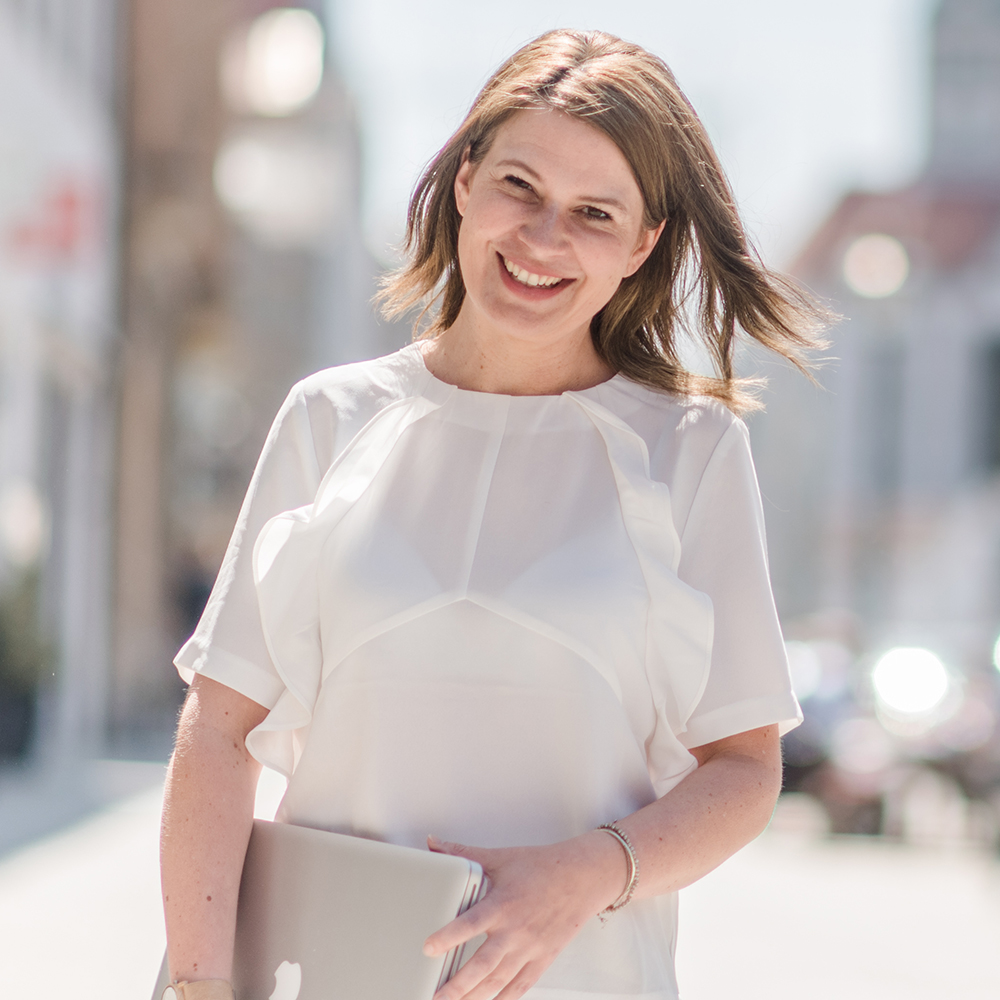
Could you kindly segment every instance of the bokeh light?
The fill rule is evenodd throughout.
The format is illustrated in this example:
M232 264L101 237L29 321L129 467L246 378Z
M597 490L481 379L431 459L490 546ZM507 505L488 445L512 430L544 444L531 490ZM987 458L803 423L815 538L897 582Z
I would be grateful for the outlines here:
M816 693L823 678L823 666L820 656L810 643L791 640L785 642L793 688L797 698L801 701L807 700Z
M26 567L35 563L47 552L50 536L50 522L47 507L37 488L25 478L14 478L8 482L0 492L0 545L7 560L15 566Z
M996 714L990 702L973 694L962 700L955 713L935 730L935 740L945 750L961 753L977 750L989 743L996 729Z
M910 267L907 252L900 241L889 235L874 233L859 237L848 247L843 260L843 277L850 289L864 298L883 298L895 294L904 284L908 276Z
M316 94L323 79L325 38L322 26L311 11L297 8L276 8L258 17L249 28L232 37L223 49L221 68L223 90L231 104L238 110L273 117L285 116L301 110Z
M890 650L879 659L872 671L872 683L881 708L896 716L913 717L929 715L942 705L949 693L950 681L947 670L939 658L929 650L917 647L897 647Z
M308 246L324 238L333 224L346 182L344 166L333 149L306 136L264 133L239 134L222 145L215 163L214 185L221 202L261 241L276 246Z
M996 669L1000 672L1000 637L998 637L993 648L993 663Z
M892 738L874 718L856 717L843 720L833 730L830 743L830 756L836 766L845 771L855 774L874 774L883 771L896 760L896 751Z

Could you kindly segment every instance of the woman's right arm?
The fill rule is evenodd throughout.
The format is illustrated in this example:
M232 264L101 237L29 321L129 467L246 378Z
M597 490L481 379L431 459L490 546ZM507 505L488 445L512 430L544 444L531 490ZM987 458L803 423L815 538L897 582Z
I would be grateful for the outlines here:
M171 981L231 980L236 912L241 872L252 824L255 793L261 765L247 753L245 736L267 716L268 710L236 691L199 675L190 687L179 722L176 745L168 770L161 830L161 870Z

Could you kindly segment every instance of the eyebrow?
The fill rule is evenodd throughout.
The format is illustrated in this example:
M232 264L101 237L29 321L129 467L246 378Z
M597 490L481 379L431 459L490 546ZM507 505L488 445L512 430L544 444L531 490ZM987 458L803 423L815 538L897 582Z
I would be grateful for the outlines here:
M584 196L580 200L596 205L604 205L614 208L627 215L628 209L626 205L613 197L601 196ZM497 167L513 167L529 175L532 179L541 180L544 179L527 164L517 159L506 159L497 162Z

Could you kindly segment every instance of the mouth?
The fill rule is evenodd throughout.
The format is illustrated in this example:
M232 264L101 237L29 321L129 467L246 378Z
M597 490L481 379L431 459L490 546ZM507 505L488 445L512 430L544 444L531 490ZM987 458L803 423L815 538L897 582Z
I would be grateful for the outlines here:
M549 291L560 287L571 282L571 279L531 272L507 259L502 254L498 254L504 270L512 281L527 289L536 289L540 291Z

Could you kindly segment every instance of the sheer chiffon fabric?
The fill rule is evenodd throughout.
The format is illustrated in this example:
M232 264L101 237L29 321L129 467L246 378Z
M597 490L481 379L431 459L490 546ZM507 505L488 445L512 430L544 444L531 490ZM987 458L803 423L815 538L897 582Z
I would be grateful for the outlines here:
M625 815L675 787L697 764L687 748L771 722L790 728L799 719L768 584L760 508L744 427L716 403L677 400L616 378L593 389L554 396L506 396L460 390L431 377L416 344L387 358L319 373L295 388L271 431L205 616L175 662L185 678L199 672L241 691L271 710L246 743L255 757L291 778L279 819L422 847L427 833L483 847L553 843ZM528 995L536 998L674 997L675 899L634 902L603 925L592 920Z

